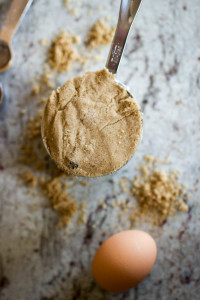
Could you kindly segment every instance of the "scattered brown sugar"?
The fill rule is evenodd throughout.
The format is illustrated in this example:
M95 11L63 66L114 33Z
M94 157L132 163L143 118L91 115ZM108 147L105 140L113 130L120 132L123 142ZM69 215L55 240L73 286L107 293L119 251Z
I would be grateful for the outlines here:
M73 46L73 43L76 43L76 39L73 36L66 32L62 32L54 39L49 49L49 59L48 61L51 68L61 73L71 69L74 62L78 60L79 56Z
M83 186L84 186L88 187L89 185L89 183L87 181L83 180L79 181L79 183Z
M70 219L73 217L77 210L77 205L75 201L71 199L70 195L68 195L64 188L68 188L68 184L62 182L63 173L59 170L49 157L43 145L41 137L41 111L39 110L36 116L30 118L28 122L24 131L24 136L21 137L22 144L21 151L21 155L19 161L29 167L31 171L27 171L21 174L20 177L24 182L28 186L34 188L38 181L42 189L51 201L53 209L59 213L61 220L59 223L61 225L67 225L70 223ZM39 176L34 174L38 169L42 174Z
M48 154L47 154L42 142L41 137L41 111L39 110L37 114L29 119L24 130L24 134L21 137L22 144L20 153L19 162L24 164L28 166L34 171L38 170L42 171L49 170L49 172L56 169L52 167L51 166L53 165L50 159L48 159Z
M71 3L71 0L64 0L64 5L67 6Z
M107 205L101 198L98 202L98 207L104 210L108 209L107 208Z
M27 112L26 111L25 109L21 109L20 111L20 115L24 116L23 115Z
M123 177L120 181L119 184L123 193L127 193L128 191L129 180L127 178Z
M33 172L37 171L41 171L46 175L53 177L62 174L62 173L52 161L49 157L41 139L41 119L42 111L38 110L37 114L33 117L30 117L24 129L24 132L20 139L21 141L21 149L20 153L19 162L24 164L30 168Z
M34 83L33 87L32 88L32 92L31 90L32 95L37 95L42 92L47 88L51 89L54 88L54 85L52 81L51 81L53 74L50 72L45 68L44 73L41 77L42 78L39 78L37 83Z
M155 159L151 156L147 156L145 159L145 163L141 166L139 175L135 177L132 187L132 194L136 197L138 206L137 209L132 212L130 216L131 221L135 222L139 218L147 216L154 224L158 225L167 220L169 216L174 214L178 211L188 212L188 206L183 199L185 194L184 186L179 183L178 178L178 172L174 171L168 173L155 169Z
M40 41L40 45L43 46L47 46L49 43L49 41L45 39L41 39Z
M46 194L51 200L52 204L54 210L57 211L61 218L61 220L58 225L69 225L71 219L75 214L77 211L77 203L72 200L66 193L63 189L62 185L60 181L60 177L55 178L40 185Z
M75 8L69 8L68 10L70 14L74 16L78 16L78 10Z
M47 99L44 97L43 97L37 101L37 106L44 106L45 102L46 104Z
M86 222L86 210L87 204L84 200L81 204L79 209L80 213L77 223L80 224L85 224Z
M38 210L40 206L40 203L38 202L30 206L30 209L33 211Z
M71 6L71 2L73 1L69 0L65 0L64 3L64 4L67 8L68 11L71 15L76 16L78 15L78 10L75 8ZM75 6L79 6L80 8L81 4L80 2L75 4L77 5Z
M90 47L103 46L111 43L114 34L115 28L112 27L112 28L107 25L101 18L96 24L94 24L87 36L86 40L86 44Z
M78 35L74 36L72 36L72 43L76 44L80 44L81 40L80 36Z
M27 171L22 174L21 175L21 179L25 181L24 182L28 185L27 186L31 187L35 187L37 183L37 177L34 176L31 172Z

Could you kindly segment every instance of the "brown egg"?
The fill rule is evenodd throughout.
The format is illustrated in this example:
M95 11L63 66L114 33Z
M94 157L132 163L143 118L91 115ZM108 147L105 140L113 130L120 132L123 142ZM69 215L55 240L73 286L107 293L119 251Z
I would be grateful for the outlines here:
M106 290L114 292L121 292L129 289L135 286L146 277L152 268L156 260L157 250L155 241L148 233L138 230L127 230L116 234L107 239L98 249L94 257L92 265L92 273L97 283Z

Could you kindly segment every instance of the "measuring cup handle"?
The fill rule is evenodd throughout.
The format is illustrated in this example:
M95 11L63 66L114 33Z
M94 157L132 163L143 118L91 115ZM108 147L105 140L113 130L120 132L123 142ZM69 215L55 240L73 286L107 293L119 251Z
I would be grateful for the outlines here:
M9 11L6 18L2 28L0 32L0 38L8 43L10 42L17 28L20 21L23 17L30 6L32 2L32 0L13 0L9 9Z
M107 60L106 67L111 73L116 74L125 45L128 33L133 21L138 9L141 2L141 0L121 0L120 10L119 14L117 27L115 33Z

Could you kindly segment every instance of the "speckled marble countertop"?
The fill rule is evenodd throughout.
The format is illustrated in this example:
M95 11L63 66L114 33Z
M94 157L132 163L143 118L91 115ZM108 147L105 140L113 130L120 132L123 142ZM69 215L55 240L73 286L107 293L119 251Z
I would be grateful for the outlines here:
M142 300L149 299L198 300L200 293L200 220L199 191L195 192L189 202L189 213L180 213L170 218L162 228L154 228L149 224L144 224L138 227L150 231L155 238L158 246L158 259L150 275L137 287L126 293L114 294L103 291L93 281L90 270L92 257L97 247L105 238L118 231L130 228L128 213L119 218L119 208L102 210L98 209L98 199L113 199L115 190L119 197L128 197L120 194L119 180L124 176L132 180L136 173L135 167L141 164L143 156L149 154L163 158L170 155L170 163L164 168L181 170L180 181L188 184L189 189L195 189L200 175L200 34L199 26L200 4L199 0L153 1L144 0L134 23L119 70L119 79L130 87L141 106L144 113L144 126L143 139L135 156L124 168L110 176L88 180L90 185L86 188L77 183L73 193L79 203L83 200L88 202L86 224L78 226L74 218L69 227L60 229L56 226L58 217L52 209L43 204L44 196L36 188L36 196L27 194L28 189L18 179L19 172L27 170L27 166L17 163L19 155L19 138L28 119L37 110L36 97L31 97L30 93L35 76L42 73L42 67L46 57L46 48L39 44L40 39L52 39L62 28L84 37L90 24L107 15L111 16L110 24L116 24L120 1L95 1L81 0L82 6L78 6L78 1L72 1L72 6L77 7L78 15L74 16L68 13L61 1L45 0L35 0L18 30L13 41L14 58L13 67L5 73L0 75L0 81L4 84L7 100L0 112L0 300L32 300L113 299ZM77 65L74 70L57 77L54 84L61 85L68 78L88 70L94 70L103 68L109 48L105 47L101 53L102 61L90 62L84 69ZM11 1L0 0L0 22L1 24ZM36 211L29 208L39 200L41 204ZM23 107L27 112L23 115L19 114ZM89 17L88 10L94 11ZM18 120L14 126L12 121Z

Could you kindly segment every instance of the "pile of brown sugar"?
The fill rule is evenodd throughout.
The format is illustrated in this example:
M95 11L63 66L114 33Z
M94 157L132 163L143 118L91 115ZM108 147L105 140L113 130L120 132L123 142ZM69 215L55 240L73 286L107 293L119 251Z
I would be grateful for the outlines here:
M90 47L102 46L110 44L112 41L115 30L115 28L111 28L101 19L95 24L94 24L87 36L86 40L86 44Z
M67 71L71 69L74 62L78 60L79 60L79 56L75 49L73 45L78 43L78 38L74 36L73 36L66 32L62 32L54 39L49 49L49 59L48 61L51 68L61 73Z
M132 194L136 197L138 206L137 209L132 212L130 216L131 221L135 222L139 218L145 218L150 220L156 225L162 224L163 222L167 220L169 216L174 214L178 211L188 212L188 206L185 202L187 198L184 186L178 182L178 173L174 171L169 173L155 169L155 166L157 162L152 156L145 156L145 162L140 169L140 174L137 176L135 178L132 185Z
M57 71L61 73L71 70L74 62L78 62L84 65L89 57L93 59L96 60L97 56L92 56L85 54L80 54L75 50L74 44L79 44L80 40L79 41L79 36L74 36L68 33L63 31L57 36L55 38L51 43L48 53L48 62L51 68L52 69ZM93 25L86 38L86 44L90 47L103 46L111 43L114 34L115 28L110 28L104 21L100 19L97 23ZM42 44L46 45L46 41L42 39Z

